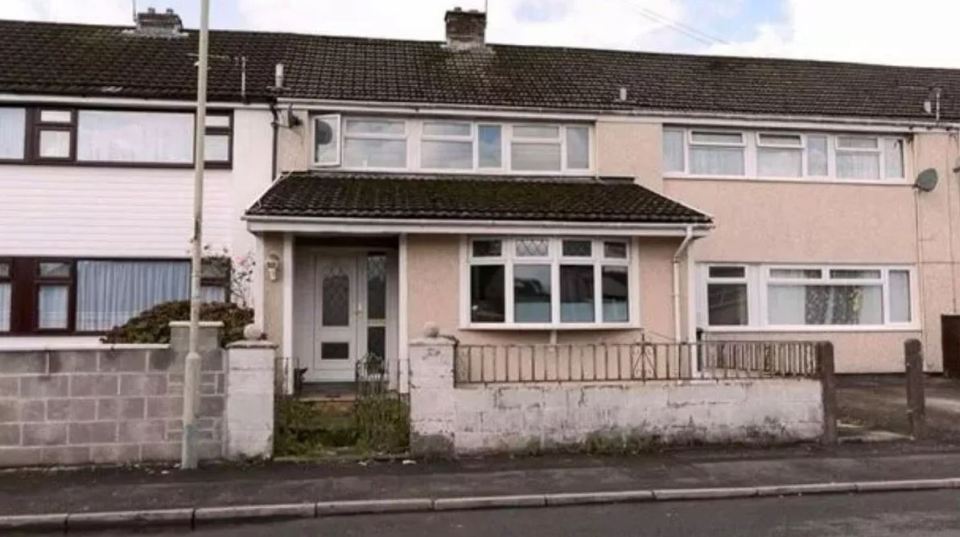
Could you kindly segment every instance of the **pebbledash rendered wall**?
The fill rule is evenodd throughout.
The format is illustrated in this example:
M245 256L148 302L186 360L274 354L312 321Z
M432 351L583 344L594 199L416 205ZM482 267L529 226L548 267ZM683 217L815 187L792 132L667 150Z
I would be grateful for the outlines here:
M591 448L614 449L657 443L783 443L819 439L825 431L821 382L817 379L791 378L741 380L584 383L578 382L454 386L454 347L450 339L428 338L410 342L411 450L419 455L445 455Z
M0 350L0 467L47 465L114 464L180 460L182 436L183 378L188 332L186 323L172 323L171 345L121 345L70 349ZM269 456L272 443L273 413L273 347L263 342L239 342L226 351L218 347L219 323L204 323L201 329L200 346L202 365L198 422L200 459Z

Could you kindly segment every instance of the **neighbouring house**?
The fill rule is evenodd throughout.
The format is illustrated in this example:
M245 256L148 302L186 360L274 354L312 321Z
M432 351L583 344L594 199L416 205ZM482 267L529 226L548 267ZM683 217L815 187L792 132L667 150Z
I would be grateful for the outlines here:
M482 12L447 11L445 43L235 31L212 31L204 233L211 250L257 261L248 300L291 377L299 367L306 382L352 382L357 362L370 354L384 357L394 387L407 391L409 344L429 322L466 345L722 340L830 340L839 372L901 372L903 340L922 339L928 371L942 371L941 316L957 314L960 196L956 171L960 122L960 71L790 60L702 56L488 44ZM0 348L95 344L99 334L155 303L187 297L196 35L171 12L142 14L137 28L0 21ZM212 272L204 287L209 300L229 299L227 276ZM924 170L933 170L940 180L913 186Z

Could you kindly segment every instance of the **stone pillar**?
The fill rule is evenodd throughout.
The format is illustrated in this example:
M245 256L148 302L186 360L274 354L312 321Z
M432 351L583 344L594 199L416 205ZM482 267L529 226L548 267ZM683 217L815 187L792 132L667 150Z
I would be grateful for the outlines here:
M408 357L409 362L410 432L410 448L413 455L448 457L455 455L455 434L456 402L454 380L454 356L455 342L447 338L440 337L435 326L428 326L424 337L410 342Z
M276 344L260 340L261 331L250 324L244 331L245 340L231 343L227 348L226 411L226 428L225 449L227 458L269 458L272 454L274 427L275 367Z

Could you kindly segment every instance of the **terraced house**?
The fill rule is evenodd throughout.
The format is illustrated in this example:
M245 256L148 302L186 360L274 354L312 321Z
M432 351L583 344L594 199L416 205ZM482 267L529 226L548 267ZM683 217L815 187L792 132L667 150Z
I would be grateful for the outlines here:
M790 339L830 339L840 372L902 371L902 343L909 337L924 341L928 371L941 371L951 361L941 349L941 332L957 311L958 128L960 124L960 75L958 71L819 62L499 45L485 43L485 14L456 10L446 13L445 43L231 31L212 31L204 234L211 250L257 261L249 299L290 374L299 367L306 382L351 382L357 361L368 355L384 356L395 387L407 389L407 344L430 323L462 342L475 344ZM158 302L187 298L196 31L183 29L176 14L148 12L134 28L0 21L0 347L96 344L99 334ZM204 287L208 300L229 299L225 275L212 272Z

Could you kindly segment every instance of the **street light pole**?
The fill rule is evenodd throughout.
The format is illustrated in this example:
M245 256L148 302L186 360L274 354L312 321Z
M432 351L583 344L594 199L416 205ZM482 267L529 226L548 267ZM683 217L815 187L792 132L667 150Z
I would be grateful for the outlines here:
M201 357L198 351L201 292L203 186L205 157L204 144L206 109L209 26L209 0L201 0L201 11L198 55L197 88L197 102L194 147L194 158L195 172L194 181L191 289L189 338L189 349L186 357L183 390L183 428L181 458L181 469L195 469L198 463L196 422L199 408L199 393L201 362Z

